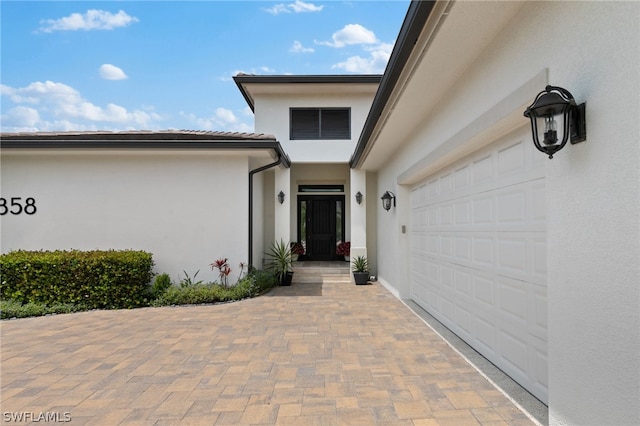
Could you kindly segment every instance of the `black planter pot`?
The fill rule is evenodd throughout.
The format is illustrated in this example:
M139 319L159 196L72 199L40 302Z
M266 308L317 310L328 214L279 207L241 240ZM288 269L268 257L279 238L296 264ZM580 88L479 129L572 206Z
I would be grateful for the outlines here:
M292 271L288 271L290 272L286 272L284 276L281 277L280 285L283 286L291 286L292 283L293 273Z
M368 272L353 272L354 279L356 285L364 285L368 283Z

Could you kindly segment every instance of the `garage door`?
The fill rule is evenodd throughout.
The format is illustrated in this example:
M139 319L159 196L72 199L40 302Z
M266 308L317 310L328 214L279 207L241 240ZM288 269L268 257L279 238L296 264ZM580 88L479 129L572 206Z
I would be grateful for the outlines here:
M545 189L544 169L547 158L534 149L524 128L451 164L413 187L411 191L411 291L412 299L543 402L547 403L547 331Z

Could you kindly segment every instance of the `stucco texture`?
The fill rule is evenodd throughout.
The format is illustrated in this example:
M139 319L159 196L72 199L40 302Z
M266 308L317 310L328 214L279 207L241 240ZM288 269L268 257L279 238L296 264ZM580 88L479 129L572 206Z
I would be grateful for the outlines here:
M397 191L398 209L380 216L377 228L380 271L381 279L395 287L401 295L408 293L406 269L397 267L399 261L407 257L409 240L397 230L408 221L408 187L399 184L397 178L483 114L540 73L546 72L548 83L569 89L578 102L587 103L587 141L569 146L545 163L547 223L549 416L551 424L628 425L640 423L640 276L640 144L640 85L640 2L524 2L487 45L459 54L476 55L433 110L425 111L418 121L407 123L407 138L398 142L394 156L378 171L377 187ZM450 34L463 29L446 27L465 8L481 7L482 3L459 2L455 4L441 29L441 34ZM436 39L430 47L432 52L446 52L438 45L448 40ZM439 61L428 50L422 61ZM408 87L406 91L429 91L429 87ZM430 84L437 85L441 78L433 74ZM512 111L522 113L524 108L514 104ZM456 55L456 45L450 45L449 54Z
M134 249L152 252L157 273L169 273L175 282L184 277L183 270L192 277L199 270L198 279L213 281L217 277L208 265L218 258L228 257L235 275L238 263L247 261L248 217L248 161L246 157L220 156L203 153L181 154L176 152L164 153L89 153L61 151L54 153L31 152L11 153L2 151L2 197L18 196L35 198L38 212L33 215L5 215L2 219L2 252L19 249L36 250L55 250Z

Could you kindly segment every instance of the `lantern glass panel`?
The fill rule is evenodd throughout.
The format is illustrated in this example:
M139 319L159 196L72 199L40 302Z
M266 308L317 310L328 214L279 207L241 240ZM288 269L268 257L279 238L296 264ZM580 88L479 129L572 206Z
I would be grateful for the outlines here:
M563 114L557 114L559 115L536 117L536 122L538 134L538 139L541 145L544 146L554 145L562 142L563 136L565 133L565 118Z

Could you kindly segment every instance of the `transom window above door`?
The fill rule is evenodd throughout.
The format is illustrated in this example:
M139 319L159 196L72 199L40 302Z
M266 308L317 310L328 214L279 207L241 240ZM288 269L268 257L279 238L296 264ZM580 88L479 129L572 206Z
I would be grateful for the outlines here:
M350 108L290 108L290 140L335 139L350 139Z
M338 184L326 184L322 185L314 184L306 184L302 185L298 185L298 192L303 193L344 193L344 185Z

